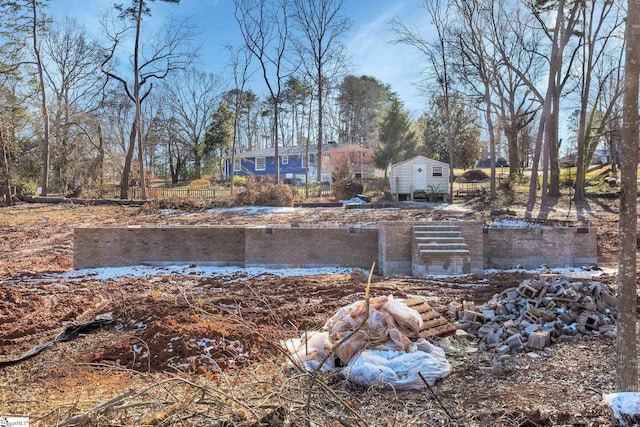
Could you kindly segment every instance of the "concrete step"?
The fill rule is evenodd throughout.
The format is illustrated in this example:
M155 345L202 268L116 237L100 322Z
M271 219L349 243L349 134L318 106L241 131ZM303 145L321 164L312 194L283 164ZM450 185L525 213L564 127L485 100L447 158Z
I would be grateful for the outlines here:
M413 226L414 261L412 265L412 272L420 274L462 274L470 271L470 252L460 231L459 227L455 224L422 224Z
M421 225L413 225L414 232L417 231L459 231L459 227L457 225L437 224L423 224L425 225L419 224Z
M432 242L436 244L441 243L464 243L464 238L460 236L414 236L415 240L418 244L423 243L428 243Z
M420 252L425 251L435 250L440 251L453 251L464 250L468 252L468 248L465 243L447 242L430 242L428 243L418 243L417 247Z
M458 237L462 234L458 231L449 231L445 230L437 231L430 231L414 230L413 235L416 237Z
M470 251L467 249L421 249L419 252L421 256L438 256L440 257L451 256L470 255Z

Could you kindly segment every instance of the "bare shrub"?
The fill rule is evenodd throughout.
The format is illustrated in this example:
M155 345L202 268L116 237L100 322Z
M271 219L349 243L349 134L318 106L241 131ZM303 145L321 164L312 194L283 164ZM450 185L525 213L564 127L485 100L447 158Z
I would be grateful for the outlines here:
M262 179L257 182L253 176L247 178L245 189L237 193L234 199L234 204L244 206L292 206L297 193L295 188L285 184L272 182L268 179Z
M346 179L335 183L333 187L333 197L337 200L347 200L352 198L363 192L363 184L359 181L355 181Z
M142 205L141 210L146 213L153 213L160 209L178 209L188 211L199 211L207 209L211 207L210 201L188 197L176 197L178 196L164 199L149 201Z

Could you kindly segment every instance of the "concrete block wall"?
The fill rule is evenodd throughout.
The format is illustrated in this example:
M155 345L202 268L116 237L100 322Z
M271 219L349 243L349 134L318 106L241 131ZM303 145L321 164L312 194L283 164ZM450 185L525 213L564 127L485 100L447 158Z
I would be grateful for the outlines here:
M597 238L596 227L542 227L529 229L517 228L485 228L483 233L484 251L484 268L495 268L506 269L518 266L525 268L536 268L543 264L554 267L593 265L597 264Z
M244 266L245 227L202 227L198 226L136 227L115 228L75 228L74 233L74 268L79 269L86 268L131 266L149 263L205 263L222 266L233 265Z
M325 227L251 227L246 229L245 266L259 266L275 268L290 267L313 267L322 266L357 267L369 270L373 262L377 262L378 254L378 227L347 226Z

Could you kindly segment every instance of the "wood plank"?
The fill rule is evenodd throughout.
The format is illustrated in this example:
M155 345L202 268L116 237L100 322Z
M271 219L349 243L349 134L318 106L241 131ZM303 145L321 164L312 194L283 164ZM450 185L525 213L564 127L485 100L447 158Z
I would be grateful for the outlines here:
M414 297L403 300L402 301L408 306L419 313L423 321L423 325L417 337L425 338L442 337L454 334L458 327L450 322L438 312L429 305L423 298L418 297Z

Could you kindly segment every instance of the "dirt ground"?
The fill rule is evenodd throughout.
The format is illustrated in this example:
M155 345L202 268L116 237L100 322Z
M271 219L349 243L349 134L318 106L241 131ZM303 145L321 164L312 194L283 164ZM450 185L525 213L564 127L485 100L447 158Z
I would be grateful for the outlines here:
M363 298L368 272L357 271L298 276L267 272L256 275L242 270L220 274L205 274L195 265L185 268L164 267L151 274L101 278L97 273L73 273L73 227L148 224L271 224L283 223L360 224L394 220L425 220L455 217L488 221L503 216L524 218L525 212L514 205L501 209L471 201L454 205L454 209L415 204L385 205L364 209L324 208L307 207L249 212L235 209L175 210L160 205L130 206L24 203L0 210L0 416L28 416L32 426L79 425L277 426L281 425L356 426L428 425L433 426L610 426L611 410L602 403L602 393L613 392L615 381L615 340L604 336L588 336L552 344L550 353L534 358L525 351L504 357L500 373L491 368L495 353L469 350L475 343L455 337L448 357L454 368L450 375L425 391L401 392L379 387L362 388L347 381L338 373L306 373L286 364L281 344L284 339L299 337L303 331L316 330L340 307ZM387 277L373 276L371 295L422 296L445 317L450 302L467 300L482 304L495 294L538 273L504 271L447 278ZM599 268L615 268L617 245L617 201L593 199L576 209L563 200L532 216L552 221L588 221L598 226ZM18 355L58 337L58 341L25 360L12 362ZM615 292L616 276L602 271L597 279ZM100 315L102 320L80 330L73 328L90 322Z

